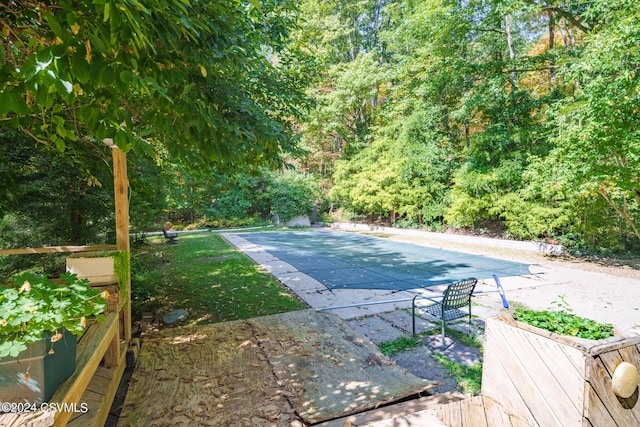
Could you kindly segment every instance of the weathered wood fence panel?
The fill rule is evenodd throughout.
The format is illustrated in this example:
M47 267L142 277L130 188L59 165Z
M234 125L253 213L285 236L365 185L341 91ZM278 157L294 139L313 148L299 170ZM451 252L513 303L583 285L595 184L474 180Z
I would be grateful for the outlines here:
M591 341L564 337L521 323L493 318L486 321L482 390L483 395L493 399L505 408L532 425L555 427L560 425L564 427L589 425L598 426L619 426L640 425L640 407L637 388L635 395L627 399L618 398L611 389L611 378L616 367L623 361L635 364L640 369L640 336L616 337L599 341Z

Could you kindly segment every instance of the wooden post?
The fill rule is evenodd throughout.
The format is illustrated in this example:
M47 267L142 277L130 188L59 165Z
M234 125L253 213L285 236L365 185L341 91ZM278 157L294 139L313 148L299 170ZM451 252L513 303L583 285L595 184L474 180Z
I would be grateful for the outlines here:
M113 145L111 149L112 153L114 176L114 192L116 223L116 245L118 250L126 251L130 258L129 218L129 183L127 175L127 169L126 154ZM127 343L131 340L131 284L130 269L129 269L127 281L126 298L126 304L123 311L123 322L124 338Z

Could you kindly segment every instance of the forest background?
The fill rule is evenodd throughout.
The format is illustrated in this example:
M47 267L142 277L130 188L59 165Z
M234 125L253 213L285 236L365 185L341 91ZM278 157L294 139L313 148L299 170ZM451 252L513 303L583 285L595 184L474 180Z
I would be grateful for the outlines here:
M358 220L441 231L458 230L499 235L506 238L556 241L574 249L613 253L637 251L640 246L640 10L635 0L414 0L238 1L194 2L167 0L159 2L98 0L93 2L16 0L0 6L0 248L114 241L111 168L105 138L128 152L132 232L158 231L167 219L180 229L261 224L319 210L324 220Z

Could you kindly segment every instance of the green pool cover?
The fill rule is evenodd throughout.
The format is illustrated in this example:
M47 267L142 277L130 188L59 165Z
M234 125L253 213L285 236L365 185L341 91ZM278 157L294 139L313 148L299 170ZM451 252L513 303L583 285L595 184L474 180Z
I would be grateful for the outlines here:
M471 277L479 279L491 278L494 273L501 277L531 274L527 264L406 243L393 241L381 238L343 232L321 230L311 231L267 232L241 233L241 237L320 282L330 289L352 288L357 289L383 289L406 290L448 283Z

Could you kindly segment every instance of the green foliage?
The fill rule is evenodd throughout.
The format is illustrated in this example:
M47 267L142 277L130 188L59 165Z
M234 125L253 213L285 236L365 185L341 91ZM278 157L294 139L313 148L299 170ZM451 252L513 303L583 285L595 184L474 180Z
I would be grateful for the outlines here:
M446 160L449 153L443 146L444 137L437 127L438 111L433 109L425 108L417 111L399 126L391 126L385 129L386 134L376 139L368 146L350 160L337 162L334 177L334 184L329 194L330 199L339 205L365 214L388 215L394 213L408 220L427 223L432 223L444 214L444 202L447 198L450 163Z
M347 23L355 12L363 22L369 22L369 1L341 10L332 2L319 8L303 3L303 16L310 16L317 31L323 25L338 32L326 38L314 38L312 47L297 40L297 46L325 53L326 71L310 89L319 107L304 120L303 135L323 173L334 171L330 196L335 208L351 211L353 217L386 218L392 223L429 225L432 229L448 226L471 228L487 222L500 223L509 237L525 239L555 238L571 245L609 250L629 249L640 236L637 223L640 217L640 186L638 180L638 87L638 9L630 0L598 1L550 9L536 2L517 0L490 2L449 2L438 0L384 3L378 11L382 24L362 30L361 36L381 43L377 49L364 48ZM359 127L356 121L367 117L367 126Z
M514 315L515 319L539 328L561 335L565 335L594 340L604 339L613 336L613 326L610 324L602 324L589 319L584 318L571 313L572 310L566 301L564 296L559 296L560 301L555 301L551 304L556 304L559 310L548 310L540 311L528 310L520 308L516 309Z
M271 186L271 175L266 173L255 175L239 173L231 176L216 176L213 180L213 186L212 202L208 209L208 218L219 221L235 222L256 216L267 218L270 211L270 201L269 190Z
M637 106L640 99L640 76L637 72L640 61L637 44L640 33L639 13L636 5L624 0L617 0L609 2L596 2L586 15L598 20L597 30L587 36L585 47L580 54L580 60L572 63L562 71L567 79L577 82L576 99L569 99L558 105L557 124L559 131L555 139L556 147L548 158L548 164L565 177L567 184L574 188L576 198L600 198L608 204L612 217L617 216L624 222L629 234L639 238L640 200L638 193L640 182L635 172L640 166L640 145L638 141L638 127L640 123ZM618 226L617 221L613 221L612 232ZM591 217L593 212L587 211L583 215Z
M212 196L213 202L207 212L209 225L218 226L247 224L247 221L258 223L258 219L267 220L277 216L282 223L298 215L312 215L314 202L322 203L322 196L316 179L312 176L299 173L294 171L272 172L262 170L260 174L256 175L239 173L232 176L217 176L214 181Z
M127 289L129 281L130 267L130 257L128 251L115 251L109 255L114 258L114 271L118 281L119 286L119 290L120 302L126 302L129 297Z
M4 161L3 167L11 173L0 204L5 208L0 213L0 248L35 247L49 245L83 245L88 243L99 244L114 240L113 176L101 155L81 144L69 146L65 156L56 150L41 144L36 144L23 133L0 128L0 156ZM61 273L54 263L59 256L54 253L27 257L12 256L2 257L0 264L0 276L8 277L16 272L28 270L53 275Z
M528 239L553 238L575 247L605 251L634 250L640 241L639 120L640 13L633 0L599 0L554 7L527 0L452 2L442 0L362 1L185 2L176 0L146 3L82 2L41 2L34 8L28 1L18 0L1 6L3 21L0 44L0 210L6 214L2 246L97 242L113 239L107 152L101 140L109 137L124 150L130 150L131 220L134 231L154 229L168 218L181 225L209 220L210 225L251 224L309 208L299 182L284 183L255 170L257 165L283 166L284 156L306 173L322 177L322 192L330 194L331 212L349 212L349 218L382 218L398 225L471 228L487 222L499 223L509 237ZM58 200L71 200L69 213ZM64 150L67 160L53 154Z
M17 0L3 5L3 30L0 37L0 112L3 126L26 130L34 139L63 151L76 140L91 145L108 137L125 151L153 152L161 143L172 155L193 161L217 162L231 169L238 163L280 164L282 152L296 151L290 121L295 115L295 101L301 99L295 76L296 63L284 48L290 28L296 23L296 8L293 2L264 2L257 8L239 1L193 2L166 0L158 2L121 2L101 1L39 2L36 7L26 0Z
M76 335L82 334L89 318L95 315L99 321L103 318L101 314L107 305L101 292L90 287L87 279L79 280L76 275L66 273L60 276L62 284L51 282L46 276L27 273L14 277L14 286L3 288L0 297L0 357L10 356L14 357L34 343L42 339L46 333L51 334L52 343L61 338L60 330L64 328Z
M130 226L133 232L157 231L158 225L166 221L166 212L171 208L169 201L165 195L169 193L173 183L173 177L170 173L161 162L156 161L148 156L131 151L127 154L128 177L131 194L129 205Z
M272 185L270 191L271 211L271 215L278 217L280 221L285 222L296 216L305 215L311 217L313 210L314 203L317 199L319 194L319 190L316 182L312 176L291 172L283 172L274 176Z

